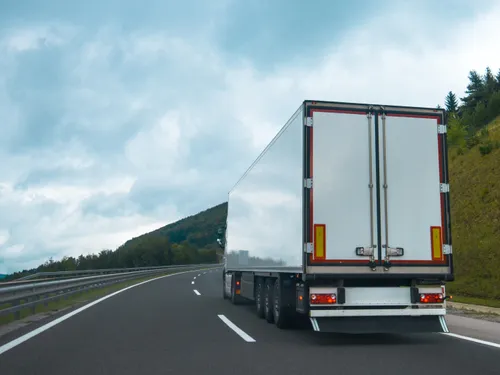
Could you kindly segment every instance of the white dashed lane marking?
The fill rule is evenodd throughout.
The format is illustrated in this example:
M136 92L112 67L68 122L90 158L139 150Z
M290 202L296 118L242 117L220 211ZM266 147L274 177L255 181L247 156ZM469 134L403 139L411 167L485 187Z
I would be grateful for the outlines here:
M230 328L236 333L244 340L247 342L256 342L256 340L254 339L238 327L226 317L223 315L218 315L219 318Z

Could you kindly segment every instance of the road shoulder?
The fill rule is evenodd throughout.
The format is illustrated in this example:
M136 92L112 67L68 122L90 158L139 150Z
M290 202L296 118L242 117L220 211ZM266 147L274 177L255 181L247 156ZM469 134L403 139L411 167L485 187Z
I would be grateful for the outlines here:
M495 343L500 345L500 323L497 321L487 320L483 318L479 319L474 316L468 316L464 314L459 315L451 313L452 314L447 314L446 319L448 327L451 333L453 333Z

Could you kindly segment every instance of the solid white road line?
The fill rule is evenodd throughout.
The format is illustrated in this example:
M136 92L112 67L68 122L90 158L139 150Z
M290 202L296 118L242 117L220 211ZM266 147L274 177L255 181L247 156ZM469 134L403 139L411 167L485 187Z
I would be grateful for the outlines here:
M200 294L201 296L200 292L195 289L196 290L193 290L195 294L199 296Z
M230 328L235 332L242 338L247 342L254 342L257 340L255 340L250 336L238 327L233 323L226 317L223 315L218 315L219 318Z
M473 342L480 344L486 345L492 347L500 349L500 344L492 342L482 340L456 334L452 333L442 333L445 335Z
M38 335L43 332L58 324L83 311L105 300L125 291L143 284L151 282L160 279L178 275L194 271L184 271L178 273L165 275L161 276L138 283L124 288L114 292L99 299L89 303L75 310L52 321L12 341L0 346L0 355L13 348L28 340L33 337Z

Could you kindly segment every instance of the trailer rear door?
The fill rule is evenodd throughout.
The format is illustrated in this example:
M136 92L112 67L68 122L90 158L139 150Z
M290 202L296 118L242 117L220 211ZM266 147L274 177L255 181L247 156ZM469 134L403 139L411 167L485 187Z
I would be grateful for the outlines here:
M447 198L447 168L443 154L444 139L441 131L444 112L426 109L338 104L323 105L310 105L306 110L307 115L306 160L306 181L305 194L306 236L310 252L307 257L308 272L337 273L408 273L426 275L451 273L451 254L446 254L450 237Z
M375 243L374 200L368 188L370 171L370 148L373 155L373 147L370 147L370 136L374 135L373 121L364 111L345 113L334 111L313 111L313 125L310 130L310 163L312 176L312 189L309 189L310 197L310 212L312 228L313 246L311 261L315 264L334 264L345 265L368 264L368 258L356 256L355 247L368 247Z
M442 177L441 170L441 153L438 116L421 115L396 112L389 112L384 114L377 114L379 126L379 145L381 184L381 236L383 247L383 261L389 260L392 264L397 266L417 264L440 265L444 264L442 233L444 225L444 211L441 190L445 191L445 186L441 184ZM399 248L401 255L391 257L387 248Z

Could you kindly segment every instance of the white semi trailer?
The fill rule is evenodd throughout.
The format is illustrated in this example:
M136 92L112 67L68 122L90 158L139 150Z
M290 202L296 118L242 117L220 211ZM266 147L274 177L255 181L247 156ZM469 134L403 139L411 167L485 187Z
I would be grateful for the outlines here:
M446 113L443 109L314 101L304 101L290 119L230 191L226 226L219 230L219 243L224 249L223 296L235 303L245 300L254 301L257 315L283 329L292 325L299 314L307 315L314 331L361 333L374 332L448 332L445 319L446 299L445 283L454 280L450 220L450 208L446 129Z

